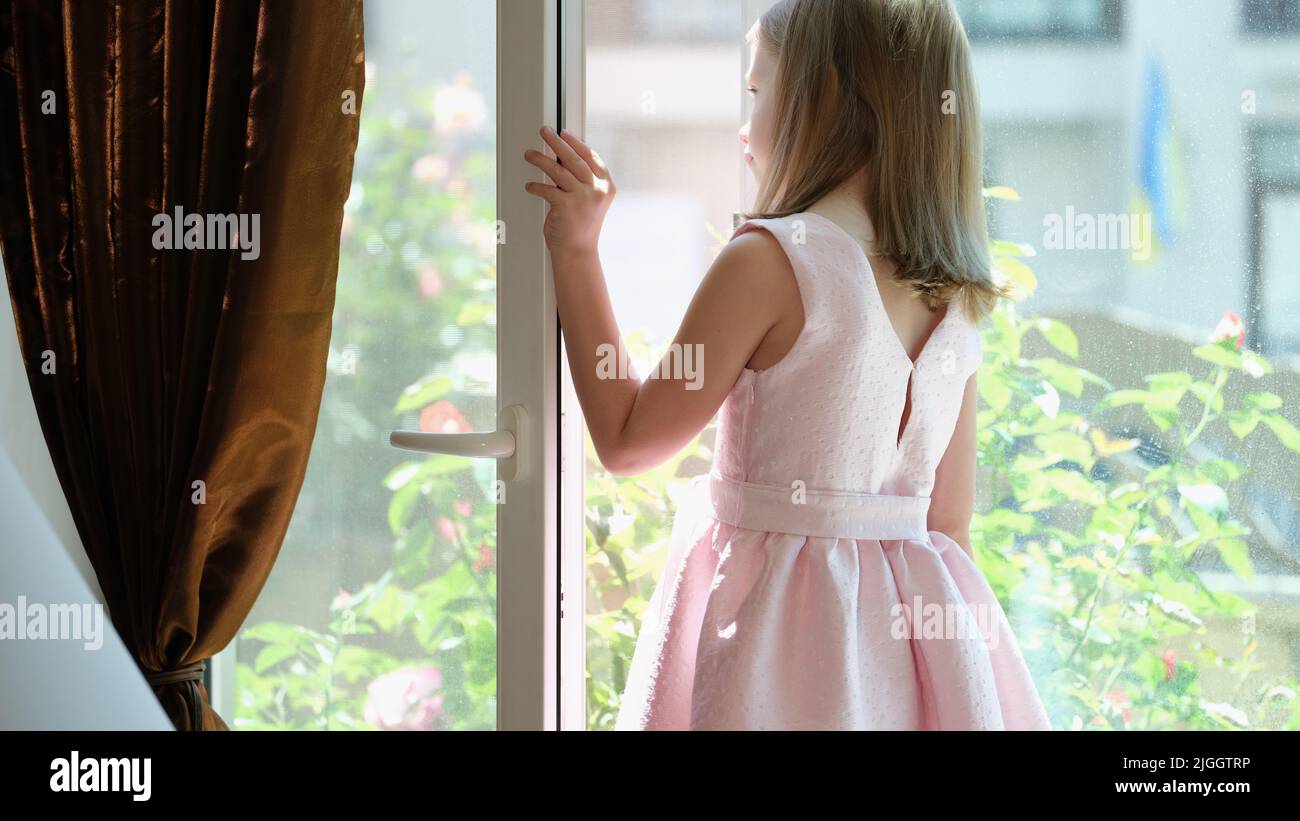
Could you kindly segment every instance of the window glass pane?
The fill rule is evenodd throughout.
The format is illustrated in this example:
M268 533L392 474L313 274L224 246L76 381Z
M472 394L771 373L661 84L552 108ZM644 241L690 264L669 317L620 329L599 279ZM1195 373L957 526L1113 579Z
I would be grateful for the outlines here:
M1265 197L1262 218L1264 253L1261 278L1268 296L1268 304L1261 313L1265 324L1263 335L1273 349L1280 351L1300 352L1300 293L1300 188L1290 192L1269 194Z
M1261 33L1267 35L1280 33L1285 31L1300 32L1300 0L1241 0L1243 28L1248 32Z
M971 529L978 565L1003 603L1057 729L1283 728L1293 721L1300 637L1289 614L1300 589L1300 431L1300 293L1300 85L1300 42L1289 4L1094 0L956 0L974 45L984 136L989 215L1000 277L1019 282L1022 299L1004 304L984 328L977 511ZM714 22L692 21L691 33L658 31L646 0L588 0L588 137L609 161L621 186L609 218L601 250L619 319L634 343L670 341L696 285L742 202L743 170L731 171L741 113L744 19L738 4L716 3ZM613 719L648 596L662 571L676 484L708 469L712 426L678 459L647 476L615 480L600 471L588 444L589 727L606 729ZM697 227L704 221L720 231L711 241Z
M639 373L645 375L671 341L700 280L731 231L732 215L739 207L743 168L740 142L743 41L740 2L664 3L659 0L587 0L586 80L588 140L611 165L619 193L603 229L600 249L614 308ZM677 486L708 467L707 448L713 434L713 425L666 465L640 477L612 477L601 468L587 435L588 684L589 728L608 729L616 713L642 611L661 573L674 506L670 495ZM688 16L673 15L668 7L691 10Z
M1120 0L954 0L971 40L1006 39L1057 39L1062 40L1119 38L1122 26L1122 5Z
M495 261L495 3L452 0L387 0L365 4L367 78L351 196L346 204L331 354L315 442L302 491L279 558L238 642L236 728L492 729L495 725L496 679L494 462L412 454L390 448L387 433L396 428L444 433L496 428Z
M1258 693L1293 685L1299 668L1288 602L1300 585L1300 495L1296 483L1300 391L1295 330L1300 142L1300 40L1281 22L1243 34L1240 3L1124 3L1123 40L1085 44L1041 42L1022 50L1017 39L974 42L984 128L987 184L1009 186L1019 199L989 198L992 235L1034 248L1034 256L1001 259L1007 271L1023 262L1035 275L1033 294L1013 307L1021 328L1015 335L986 330L982 384L1004 376L1043 386L1028 393L986 390L983 397L979 535L985 573L1010 607L1017 633L1058 727L1145 729L1285 727L1291 708L1283 689L1261 702ZM1273 373L1236 346L1267 354Z

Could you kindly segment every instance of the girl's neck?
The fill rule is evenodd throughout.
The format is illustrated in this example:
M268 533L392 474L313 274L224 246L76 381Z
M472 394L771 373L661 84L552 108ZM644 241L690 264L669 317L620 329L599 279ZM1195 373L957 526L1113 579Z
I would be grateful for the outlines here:
M866 198L866 182L864 172L860 172L813 204L808 211L830 219L852 236L866 249L874 249L875 232L865 206Z

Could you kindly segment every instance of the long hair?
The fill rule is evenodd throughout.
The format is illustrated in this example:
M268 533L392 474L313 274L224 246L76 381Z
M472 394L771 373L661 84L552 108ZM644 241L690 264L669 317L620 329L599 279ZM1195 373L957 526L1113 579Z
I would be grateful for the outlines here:
M867 171L867 202L863 203L875 229L875 252L897 262L896 280L918 292L933 311L955 299L975 322L986 316L1011 289L992 280L982 178L982 149L977 90L966 32L949 0L781 0L760 18L758 29L759 45L776 59L774 136L766 171L760 182L754 209L745 218L774 218L802 212L861 170Z

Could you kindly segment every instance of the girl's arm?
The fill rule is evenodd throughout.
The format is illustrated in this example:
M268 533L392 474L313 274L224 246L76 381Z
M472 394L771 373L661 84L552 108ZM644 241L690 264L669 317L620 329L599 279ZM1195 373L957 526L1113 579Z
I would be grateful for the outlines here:
M965 552L973 558L973 550L970 539L970 522L974 510L977 437L976 417L977 411L977 375L972 373L967 382L961 408L950 443L936 470L935 483L931 493L931 505L929 509L927 529L944 533L960 545Z
M654 379L642 380L629 365L621 374L617 364L623 347L596 250L600 227L615 192L608 170L598 156L573 135L558 136L544 128L541 134L560 162L530 149L524 159L545 171L555 185L530 181L524 188L551 203L544 230L555 276L556 298L575 388L598 455L605 468L618 476L645 472L662 463L691 441L712 419L755 350L792 303L802 309L793 269L776 239L763 231L749 232L733 240L721 251L702 281Z

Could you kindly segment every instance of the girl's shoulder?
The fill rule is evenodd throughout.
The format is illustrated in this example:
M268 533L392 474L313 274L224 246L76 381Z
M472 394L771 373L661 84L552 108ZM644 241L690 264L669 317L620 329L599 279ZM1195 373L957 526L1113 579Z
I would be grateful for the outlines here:
M785 290L785 284L800 277L796 268L796 256L792 255L786 245L783 232L778 226L779 220L758 220L741 221L736 227L730 240L718 255L714 264L716 268L733 271L751 287L775 291Z
M776 217L746 217L740 213L733 214L733 230L732 239L755 228L763 228L770 229L783 226L793 227L802 222L806 222L809 218L816 219L817 215L807 212L798 212L787 215Z

